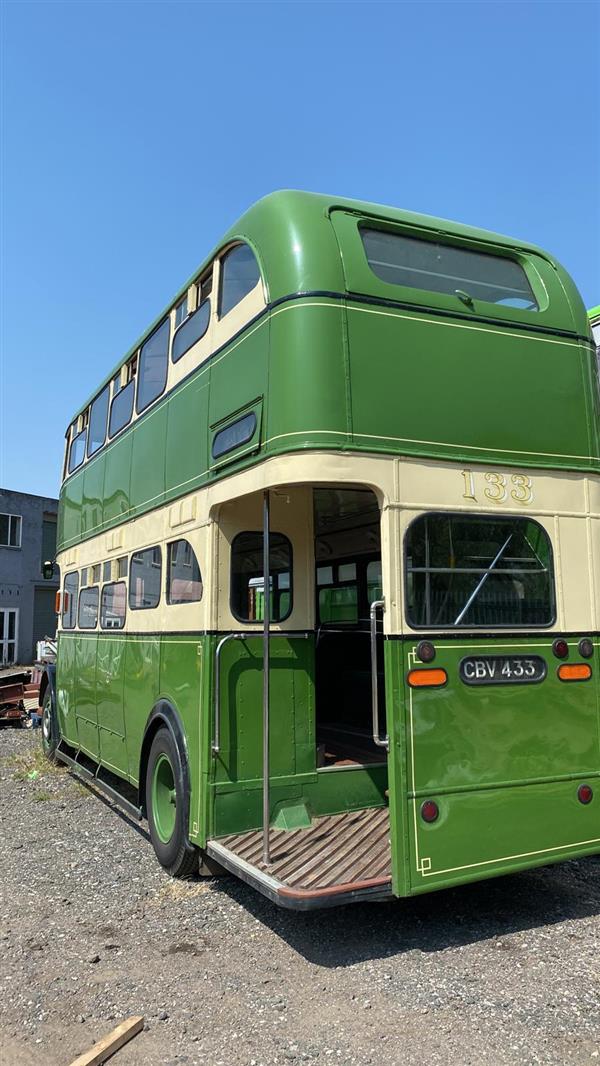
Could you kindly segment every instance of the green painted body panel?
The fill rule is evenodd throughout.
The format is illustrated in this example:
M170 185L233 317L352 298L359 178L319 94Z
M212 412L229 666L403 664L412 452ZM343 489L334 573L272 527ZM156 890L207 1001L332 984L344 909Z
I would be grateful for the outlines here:
M100 633L97 638L96 673L96 710L98 722L100 755L101 762L115 772L126 775L128 771L128 762L125 738L124 683L128 644L117 636Z
M537 635L520 639L436 640L435 666L446 670L449 682L442 689L410 689L403 679L414 665L414 640L387 642L388 681L396 695L403 687L402 714L388 714L392 742L390 800L397 823L393 839L394 886L397 893L424 891L466 879L473 879L600 849L600 809L595 802L586 807L577 800L577 787L582 782L600 786L600 691L597 680L566 684L557 678L558 661L551 652L552 639ZM459 664L464 655L474 655L479 654L538 654L546 660L548 669L546 680L534 685L465 685L458 676ZM441 811L438 819L429 825L420 817L420 805L425 800L435 800ZM600 657L597 647L592 668L597 678Z

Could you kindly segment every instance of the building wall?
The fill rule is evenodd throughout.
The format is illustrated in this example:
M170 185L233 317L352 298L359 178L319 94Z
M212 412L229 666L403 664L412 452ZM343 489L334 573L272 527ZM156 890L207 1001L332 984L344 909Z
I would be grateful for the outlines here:
M34 659L36 642L45 636L54 636L55 619L47 606L59 584L58 570L51 579L44 579L41 570L42 561L55 559L57 503L56 499L0 489L0 515L21 515L21 547L0 545L0 608L18 608L18 629L15 662L30 663ZM0 643L0 658L3 647Z

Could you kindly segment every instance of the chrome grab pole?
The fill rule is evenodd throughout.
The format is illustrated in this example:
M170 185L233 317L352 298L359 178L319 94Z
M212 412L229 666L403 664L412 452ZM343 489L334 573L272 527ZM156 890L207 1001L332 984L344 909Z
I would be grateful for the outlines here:
M263 863L269 866L271 862L270 853L269 827L270 817L270 788L269 741L270 691L270 645L269 641L270 619L270 499L269 490L265 490L263 496L263 577L264 599L263 616L263 850Z
M242 632L234 632L226 635L221 639L217 646L215 654L214 721L214 736L211 748L214 757L220 752L220 692L221 687L220 682L220 665L221 651L225 644L232 640L245 640L246 634Z
M374 600L370 607L370 633L371 657L372 712L373 740L376 746L389 750L389 736L381 737L379 731L378 692L377 634L377 609L385 610L385 600Z

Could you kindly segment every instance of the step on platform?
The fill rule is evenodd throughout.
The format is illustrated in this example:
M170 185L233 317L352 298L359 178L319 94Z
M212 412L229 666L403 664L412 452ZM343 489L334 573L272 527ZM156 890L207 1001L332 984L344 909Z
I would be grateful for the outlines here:
M290 830L270 829L270 865L263 864L262 852L263 842L262 829L208 841L206 852L228 870L252 885L280 906L302 910L335 905L356 901L390 898L392 894L389 812L387 807L365 809L315 818L309 828Z

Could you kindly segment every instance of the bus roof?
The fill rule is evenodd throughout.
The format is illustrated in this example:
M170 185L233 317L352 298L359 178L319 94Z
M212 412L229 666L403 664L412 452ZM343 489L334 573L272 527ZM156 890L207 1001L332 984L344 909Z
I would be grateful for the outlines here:
M253 204L229 229L151 323L122 356L72 417L77 418L118 371L121 366L133 355L224 247L238 240L245 240L253 247L260 263L267 288L267 300L272 301L294 292L317 290L341 291L345 288L341 258L333 228L323 224L335 210L358 214L362 217L401 223L418 231L465 239L487 246L489 252L494 245L542 257L559 272L566 287L575 291L570 277L549 254L535 245L479 228L436 217L369 202L297 190L280 190L268 194Z

